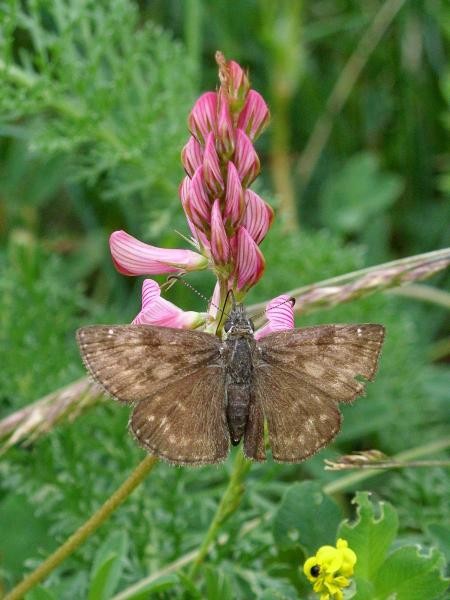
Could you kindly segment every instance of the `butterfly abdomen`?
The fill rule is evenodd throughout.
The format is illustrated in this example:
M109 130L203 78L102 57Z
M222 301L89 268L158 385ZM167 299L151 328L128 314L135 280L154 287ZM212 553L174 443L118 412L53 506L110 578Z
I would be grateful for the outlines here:
M231 441L233 445L237 445L240 441L244 433L249 414L252 385L252 375L253 369L252 360L251 343L249 339L244 337L240 338L239 337L225 342L227 345L227 355L226 368L227 378L226 391L227 403L226 410L227 420Z

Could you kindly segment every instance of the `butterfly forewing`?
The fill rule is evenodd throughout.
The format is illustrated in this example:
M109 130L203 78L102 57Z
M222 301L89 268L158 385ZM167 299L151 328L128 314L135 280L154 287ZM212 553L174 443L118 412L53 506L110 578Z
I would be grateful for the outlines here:
M229 450L229 435L225 415L225 370L218 366L206 366L173 383L137 404L130 420L130 427L139 444L147 450L174 464L197 465L219 462L225 459Z
M255 364L254 377L254 402L260 404L268 423L270 442L274 459L283 462L295 462L307 458L334 438L340 427L340 415L337 402L351 402L364 392L364 383L354 378L361 376L370 380L374 377L384 336L384 329L381 325L365 324L361 325L328 325L275 333L264 338L258 342L259 357Z
M182 379L209 364L216 364L219 356L220 342L215 336L200 332L142 325L125 325L121 326L88 326L77 331L77 338L83 360L94 379L111 395L119 401L130 403L145 399L163 389L169 384Z

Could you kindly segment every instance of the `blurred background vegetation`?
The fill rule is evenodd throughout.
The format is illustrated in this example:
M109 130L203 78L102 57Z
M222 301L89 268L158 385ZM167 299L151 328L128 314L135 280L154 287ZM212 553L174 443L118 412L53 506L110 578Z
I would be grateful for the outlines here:
M76 327L93 322L129 322L139 310L141 281L114 272L106 241L113 230L122 229L157 246L179 247L185 244L176 231L188 234L177 192L183 174L179 154L188 137L186 118L197 95L218 85L214 53L218 49L249 69L252 85L269 101L272 125L257 143L264 170L253 187L276 208L277 219L262 247L267 261L267 273L248 299L261 301L298 286L388 260L449 246L450 230L450 69L448 59L450 36L450 5L443 0L283 0L204 1L146 0L2 0L0 12L0 419L84 374L73 337ZM445 405L450 387L448 313L444 307L382 294L301 319L302 324L336 321L384 322L389 334L378 378L366 397L345 412L345 426L335 445L301 466L259 465L252 468L242 509L227 525L227 536L211 558L212 568L228 572L237 560L242 571L233 578L233 597L260 597L283 584L284 594L304 589L296 570L300 556L277 554L269 525L260 527L235 546L232 540L245 522L274 510L291 482L312 477L324 482L335 476L322 472L323 456L365 448L378 448L389 454L445 436ZM117 486L143 455L126 436L127 411L111 402L97 406L72 423L62 425L27 449L14 448L0 462L0 581L7 588L66 538ZM120 581L124 587L198 546L226 484L230 465L191 471L159 466L133 498L48 581L58 598L85 598L93 556L104 538L119 527L131 536ZM440 544L449 536L448 479L439 467L380 475L365 486L393 503L399 512L401 539ZM203 309L202 301L182 286L173 287L169 297L186 309ZM189 281L208 296L214 280L206 274L195 274ZM449 282L448 274L440 274L430 284L443 289ZM171 588L188 584L180 580L160 597L180 597ZM347 495L337 498L344 511L349 511Z

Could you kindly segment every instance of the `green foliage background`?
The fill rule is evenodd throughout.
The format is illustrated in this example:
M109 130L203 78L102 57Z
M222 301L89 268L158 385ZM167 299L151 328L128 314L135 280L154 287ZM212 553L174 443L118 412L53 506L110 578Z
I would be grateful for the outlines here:
M249 67L252 84L270 102L273 125L258 143L263 171L254 188L278 209L278 217L262 248L267 261L267 272L248 300L264 300L292 288L380 262L449 245L450 137L449 4L438 0L406 1L371 57L334 123L333 131L306 186L299 169L303 151L337 78L383 2L347 0L313 2L248 0L242 2L94 0L2 0L0 12L0 418L83 375L73 333L86 322L129 322L140 308L140 281L121 277L111 266L107 243L109 232L121 228L156 245L176 247L185 244L174 230L188 233L176 193L183 174L178 155L188 136L186 117L198 93L216 87L215 49ZM385 294L302 318L299 323L372 321L386 324L388 336L378 375L367 396L345 412L345 424L336 444L302 465L257 464L250 470L241 507L227 522L200 578L193 582L182 572L160 579L153 591L138 597L173 598L306 598L310 587L297 569L310 547L282 543L280 515L289 495L306 479L325 485L339 476L323 471L323 458L371 447L392 454L448 435L449 343L445 309ZM60 544L111 494L143 456L126 434L127 409L109 402L56 429L29 448L15 448L0 460L0 585L9 588ZM189 470L160 465L113 517L44 583L30 598L86 599L105 598L185 555L201 543L227 482L233 458L223 466ZM397 549L413 542L449 553L448 472L432 467L381 474L360 485L393 504L398 515ZM338 522L353 511L348 493L339 493L335 523L317 533L317 545L335 543ZM187 309L203 309L201 301L182 286L175 286L168 297ZM306 487L296 501L298 527L312 519L300 509L310 501ZM299 225L290 229L284 200L291 193ZM197 273L189 281L207 295L213 279ZM381 600L389 590L386 577L374 584ZM438 559L429 558L430 580L438 581ZM424 564L405 551L414 571ZM432 284L444 288L449 279L443 273ZM437 584L429 599L443 597ZM253 519L263 519L244 534Z

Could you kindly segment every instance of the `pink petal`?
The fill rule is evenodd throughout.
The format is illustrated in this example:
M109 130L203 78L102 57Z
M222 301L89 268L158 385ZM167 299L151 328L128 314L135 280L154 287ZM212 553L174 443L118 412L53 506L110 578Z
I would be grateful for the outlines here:
M218 102L218 112L217 135L217 149L222 158L228 158L233 154L235 147L235 136L233 123L231 118L228 100L221 90L219 93Z
M243 109L239 116L238 123L238 127L245 131L249 138L253 141L258 137L267 126L270 120L270 113L266 103L260 94L254 90L250 90L249 92Z
M264 258L259 248L245 228L241 226L238 230L235 240L235 275L237 279L237 286L238 290L247 289L254 285L260 278L264 272L265 264Z
M242 224L247 230L256 243L259 245L264 238L273 221L274 213L273 209L257 194L248 188L245 193L245 212L242 220Z
M255 333L255 338L259 339L273 332L294 329L294 303L289 295L280 295L269 302L266 308L266 316L269 322Z
M217 94L214 92L206 92L197 100L188 118L188 128L203 146L207 137L208 133L217 131Z
M154 281L150 279L146 279L143 283L142 292L142 308L132 323L138 325L150 325L190 329L195 328L205 323L206 317L205 313L199 313L192 311L184 311L172 303L162 298L159 285Z
M204 180L209 190L214 197L218 197L222 195L224 188L224 184L220 168L219 161L215 145L215 138L213 133L210 133L207 138L203 159L203 170Z
M179 189L179 193L181 201L186 217L187 222L190 229L193 237L198 243L201 249L209 250L210 244L205 234L201 230L196 227L189 217L189 195L190 191L191 179L187 175L183 180L181 184Z
M260 161L249 138L241 129L236 129L236 143L233 162L234 162L239 174L243 187L247 187L256 177L260 170Z
M191 181L189 195L189 200L187 206L188 214L195 226L204 231L206 226L209 226L210 220L211 203L206 189L206 185L204 179L203 168L201 165L196 171Z
M237 227L237 226L241 220L245 207L244 202L244 194L238 172L233 162L228 162L226 194L225 198L224 217L226 221L230 223L233 228Z
M203 150L200 144L195 137L191 136L188 142L184 147L182 151L181 156L182 163L189 177L192 177L198 167L202 164L203 160Z
M209 315L214 319L215 319L219 310L220 298L220 285L218 281L217 280L211 299L208 311Z
M110 237L110 249L113 261L118 271L125 275L135 275L158 274L205 269L208 265L208 260L203 256L190 250L174 249L163 249L146 244L138 240L124 231L114 231Z
M215 263L219 265L224 265L228 263L230 256L230 247L226 231L224 226L220 207L220 203L218 199L216 199L213 205L211 213L211 254Z

